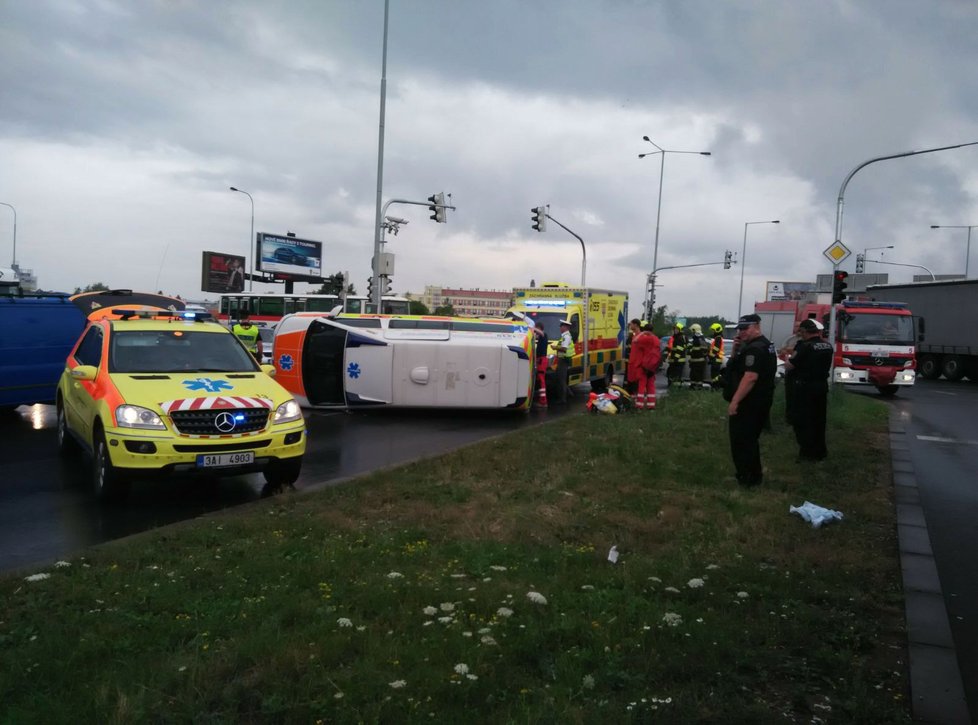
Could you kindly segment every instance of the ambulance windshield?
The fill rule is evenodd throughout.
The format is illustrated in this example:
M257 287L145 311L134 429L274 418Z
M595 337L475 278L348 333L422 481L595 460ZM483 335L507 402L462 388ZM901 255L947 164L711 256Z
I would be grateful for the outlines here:
M559 321L564 318L565 312L538 312L534 311L525 313L529 318L531 318L536 326L542 326L547 335L550 340L557 340L560 336L560 328Z
M258 369L255 360L232 335L221 333L168 329L164 330L135 330L114 332L111 342L109 371L113 373L137 373L200 372L254 372Z

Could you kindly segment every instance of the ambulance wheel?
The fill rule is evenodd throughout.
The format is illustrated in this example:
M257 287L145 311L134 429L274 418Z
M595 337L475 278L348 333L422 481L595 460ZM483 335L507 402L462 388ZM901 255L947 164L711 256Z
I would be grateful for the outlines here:
M79 448L78 444L72 436L67 427L66 416L62 400L59 398L57 402L57 421L56 425L58 449L61 456L65 458L71 458L77 455Z
M95 497L99 502L119 501L125 498L129 490L129 483L112 464L104 434L100 428L96 428L93 437L94 454L93 459L93 480Z

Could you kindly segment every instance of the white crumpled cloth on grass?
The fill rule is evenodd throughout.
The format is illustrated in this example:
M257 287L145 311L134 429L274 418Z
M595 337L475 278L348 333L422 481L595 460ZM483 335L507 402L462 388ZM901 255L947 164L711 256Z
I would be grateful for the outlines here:
M822 524L830 522L834 520L843 520L843 515L841 512L825 508L812 503L806 500L800 507L789 506L789 513L797 513L806 521L811 523L814 528L819 528Z

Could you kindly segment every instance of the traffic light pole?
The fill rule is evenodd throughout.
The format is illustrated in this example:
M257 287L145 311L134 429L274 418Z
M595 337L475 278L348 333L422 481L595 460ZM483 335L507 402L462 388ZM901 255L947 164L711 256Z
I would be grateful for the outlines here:
M557 220L552 217L548 212L544 212L544 216L552 221L573 236L580 242L582 249L582 266L581 287L586 289L586 250L584 240L577 234Z
M729 268L729 264L734 263L725 258L723 262L700 263L681 265L677 265L667 266L655 269L649 276L648 281L649 286L654 287L657 274L662 271L675 269L708 266L724 265L725 268ZM644 304L643 319L650 320L654 315L654 310L650 308L649 300L654 300L654 293L650 298L648 294Z
M378 242L372 264L371 282L373 289L370 298L378 313L382 311L381 302L383 291L380 278L388 275L380 273L381 256L386 242L386 225L381 223L379 227ZM418 201L403 199L390 199L383 205L380 220L386 219L387 211L392 204L401 204L425 206L436 206L443 209L455 210L456 206L444 204L433 204L429 201Z
M879 260L865 260L871 263L915 268L924 270L926 272L930 275L932 281L936 281L936 277L932 271L926 267L921 265L917 265L891 262Z

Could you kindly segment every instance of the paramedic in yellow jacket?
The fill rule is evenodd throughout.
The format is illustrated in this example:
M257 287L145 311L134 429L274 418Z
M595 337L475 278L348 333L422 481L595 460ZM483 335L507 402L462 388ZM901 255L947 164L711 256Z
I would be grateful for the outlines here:
M571 321L562 318L559 322L560 330L560 337L558 341L556 350L557 356L557 375L559 386L559 393L556 402L560 404L566 404L570 394L569 383L569 367L575 352L575 347L571 333Z
M241 342L257 361L261 362L262 345L258 328L251 321L247 312L241 312L238 323L232 327L232 332Z

